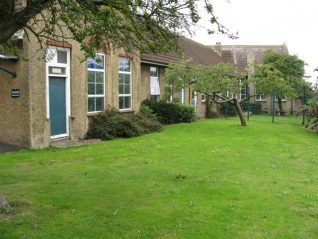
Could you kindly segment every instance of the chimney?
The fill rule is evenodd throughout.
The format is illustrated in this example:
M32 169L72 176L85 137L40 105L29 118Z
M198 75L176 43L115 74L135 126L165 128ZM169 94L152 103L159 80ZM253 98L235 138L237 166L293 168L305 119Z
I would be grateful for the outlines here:
M216 42L216 44L214 48L215 52L221 57L222 57L222 47L221 42Z

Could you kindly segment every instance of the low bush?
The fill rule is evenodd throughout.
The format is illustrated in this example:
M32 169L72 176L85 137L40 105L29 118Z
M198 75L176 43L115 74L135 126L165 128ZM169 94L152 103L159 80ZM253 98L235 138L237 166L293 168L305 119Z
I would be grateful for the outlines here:
M317 101L314 101L310 102L306 105L302 106L297 112L296 115L303 115L307 118L307 122L305 125L305 127L318 133L318 103Z
M237 115L236 109L235 109L234 105L233 105L229 103L224 103L220 104L220 113L225 116L228 117L232 117Z
M248 110L253 114L261 114L262 112L262 107L261 103L257 102L245 102L241 105L243 113L244 112L248 112ZM235 107L232 104L228 103L223 103L222 105L221 103L220 110L221 114L225 116L236 116L237 114Z
M160 131L162 127L160 123L155 116L151 113L150 109L143 109L139 112L135 114L125 114L121 113L117 110L112 108L113 109L108 109L101 113L95 116L91 117L88 130L85 138L99 138L103 140L109 140L117 138L127 138L134 137L153 132Z
M262 104L259 102L244 102L242 105L242 109L244 112L248 112L248 110L254 114L261 114L262 112Z
M154 102L149 100L145 100L142 104L150 108L156 116L161 123L166 124L183 123L181 122L189 123L194 121L195 119L195 110L193 106L184 105L179 103L156 102Z

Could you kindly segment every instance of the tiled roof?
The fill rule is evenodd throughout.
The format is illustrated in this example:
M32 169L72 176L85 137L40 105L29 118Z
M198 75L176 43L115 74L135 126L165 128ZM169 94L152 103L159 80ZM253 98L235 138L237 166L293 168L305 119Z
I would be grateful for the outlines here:
M222 62L222 59L212 48L199 43L184 37L179 37L179 45L183 54L185 58L191 61L195 64L208 65L214 65L218 63ZM174 51L173 52L156 54L152 53L145 53L141 55L141 60L145 62L150 62L162 64L167 65L170 63L178 61L178 53Z
M248 64L253 62L257 64L259 64L263 63L264 57L264 53L269 50L271 50L282 53L288 53L288 50L286 45L221 45L222 49L222 57L225 63L233 64L237 66L240 72L246 72L247 70ZM214 46L209 46L214 49L216 47Z

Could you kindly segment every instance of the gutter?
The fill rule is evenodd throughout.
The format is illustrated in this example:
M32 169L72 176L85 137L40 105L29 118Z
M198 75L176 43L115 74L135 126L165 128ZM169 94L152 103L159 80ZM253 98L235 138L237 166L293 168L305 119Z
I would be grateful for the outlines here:
M141 60L141 63L149 64L154 65L166 67L169 65L166 63L159 63L145 60Z
M13 55L4 55L0 54L0 60L10 60L17 61L18 59L18 57Z

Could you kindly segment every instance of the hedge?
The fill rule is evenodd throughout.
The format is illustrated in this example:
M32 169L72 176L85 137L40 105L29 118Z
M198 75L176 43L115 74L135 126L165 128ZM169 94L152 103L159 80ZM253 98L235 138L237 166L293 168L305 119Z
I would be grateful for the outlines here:
M142 104L148 106L153 112L157 117L159 121L163 124L167 124L182 123L182 122L189 123L194 121L195 119L195 108L192 106L185 105L178 103L157 102L149 101L151 100L146 100L142 102Z

